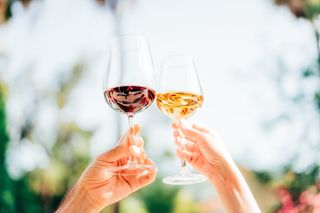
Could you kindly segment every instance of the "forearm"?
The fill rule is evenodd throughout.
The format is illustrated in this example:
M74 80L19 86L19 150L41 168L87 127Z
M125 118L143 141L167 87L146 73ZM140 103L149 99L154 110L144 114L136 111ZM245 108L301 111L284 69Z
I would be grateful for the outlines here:
M222 164L223 168L223 172L219 174L213 175L209 178L211 183L214 185L225 209L229 213L261 213L261 212L247 184L245 180L237 167L231 159Z
M96 207L94 203L87 193L84 188L81 188L77 185L75 185L69 192L63 201L56 213L75 213L79 212L88 213L96 213L101 211L101 209Z

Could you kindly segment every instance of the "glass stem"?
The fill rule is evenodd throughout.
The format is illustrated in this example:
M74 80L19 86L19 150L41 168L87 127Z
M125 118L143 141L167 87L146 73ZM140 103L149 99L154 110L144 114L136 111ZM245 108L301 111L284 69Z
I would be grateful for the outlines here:
M133 132L132 133L131 129L133 125L132 124L133 114L129 113L128 116L128 122L130 131L129 135L131 142L133 139L133 134L132 136ZM133 164L137 163L137 161L132 154L129 155L128 164Z
M186 171L186 165L187 165L185 160L181 159L180 164L180 172L183 173ZM183 146L184 149L185 138L182 136L181 139L181 143ZM180 120L178 120L177 121L180 125Z
M185 160L181 160L181 171L185 171L186 169L186 161Z
M185 160L181 159L180 166L180 173L182 173L183 174L187 172L187 168L186 167L187 165ZM184 140L185 140L183 136L181 139L182 146L183 144L183 150L184 148Z
M128 121L129 127L131 130L132 124L132 122L133 114L129 114L128 117Z

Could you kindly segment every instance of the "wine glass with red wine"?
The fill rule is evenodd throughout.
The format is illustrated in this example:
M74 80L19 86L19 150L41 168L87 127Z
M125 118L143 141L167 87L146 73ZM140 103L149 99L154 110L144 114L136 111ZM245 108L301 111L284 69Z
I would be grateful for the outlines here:
M156 97L156 93L153 88L155 79L152 58L147 40L142 36L118 36L111 39L111 44L107 70L103 82L103 90L105 99L109 106L116 111L127 115L130 129L132 125L132 119L135 115L135 114L144 110L150 106ZM138 175L143 173L156 171L158 169L153 165L139 164L132 156L128 156L128 161L126 165L122 166L114 167L110 169L114 174L121 175Z

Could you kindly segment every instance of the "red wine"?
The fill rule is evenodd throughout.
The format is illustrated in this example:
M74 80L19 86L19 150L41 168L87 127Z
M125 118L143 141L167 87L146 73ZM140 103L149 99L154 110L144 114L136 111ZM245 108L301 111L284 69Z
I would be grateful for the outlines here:
M134 114L145 109L150 106L155 98L156 94L157 93L153 90L146 87L140 86L118 86L120 87L116 87L106 90L104 94L106 100L110 107L116 110L117 111L130 114Z

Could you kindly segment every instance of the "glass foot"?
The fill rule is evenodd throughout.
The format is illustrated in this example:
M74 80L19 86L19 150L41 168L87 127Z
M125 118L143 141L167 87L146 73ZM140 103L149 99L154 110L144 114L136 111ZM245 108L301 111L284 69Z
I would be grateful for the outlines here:
M199 174L194 174L188 171L183 171L178 174L173 176L169 176L163 179L163 183L171 185L182 185L195 184L203 182L207 180L206 176Z
M146 175L152 173L154 173L158 171L158 168L154 165L140 164L134 163L130 163L122 166L113 167L108 169L110 171L115 175L129 176L140 175Z

